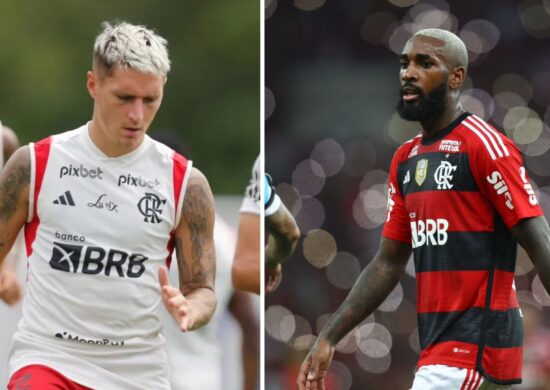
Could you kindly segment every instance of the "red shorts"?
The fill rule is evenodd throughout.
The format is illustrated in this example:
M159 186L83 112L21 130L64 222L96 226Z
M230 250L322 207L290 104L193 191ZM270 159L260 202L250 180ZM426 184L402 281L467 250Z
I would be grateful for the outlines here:
M48 367L41 365L30 365L22 368L17 371L11 376L10 381L7 386L8 390L62 390L92 390L89 388L78 384L68 379L58 372Z

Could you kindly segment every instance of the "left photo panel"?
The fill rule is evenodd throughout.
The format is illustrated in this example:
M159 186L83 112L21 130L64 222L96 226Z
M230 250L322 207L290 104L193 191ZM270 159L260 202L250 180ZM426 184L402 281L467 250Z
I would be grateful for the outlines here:
M137 390L260 389L260 289L262 160L260 142L260 4L239 0L230 4L167 0L161 3L121 0L98 6L94 3L57 0L46 4L35 0L22 3L5 2L0 5L0 87L4 95L0 108L0 352L0 388L17 389L92 389Z

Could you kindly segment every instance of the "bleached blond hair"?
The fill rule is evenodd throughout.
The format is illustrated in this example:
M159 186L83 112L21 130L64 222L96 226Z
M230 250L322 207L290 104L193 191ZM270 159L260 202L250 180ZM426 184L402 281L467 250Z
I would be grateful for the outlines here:
M170 69L170 61L168 56L167 41L153 31L144 26L131 24L126 22L117 22L115 25L108 22L102 22L102 30L95 40L93 54L93 65L109 73L114 65L119 65L136 70L140 72L166 76Z

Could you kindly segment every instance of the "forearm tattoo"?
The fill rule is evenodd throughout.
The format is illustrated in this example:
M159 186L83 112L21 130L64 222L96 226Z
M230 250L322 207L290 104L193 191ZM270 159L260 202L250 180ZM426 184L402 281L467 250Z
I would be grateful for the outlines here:
M7 176L3 176L0 182L0 222L8 222L13 216L17 209L17 205L23 192L29 189L30 177L30 161L26 160L17 163L17 164L11 171L7 173Z
M184 248L184 244L181 238L176 237L175 242L176 252L179 265L181 268L181 284L184 289L188 291L197 288L213 288L215 273L215 253L212 235L214 223L214 207L211 196L205 187L204 183L195 181L191 178L185 198L185 201L182 215L187 225L191 248ZM186 258L190 254L190 258Z

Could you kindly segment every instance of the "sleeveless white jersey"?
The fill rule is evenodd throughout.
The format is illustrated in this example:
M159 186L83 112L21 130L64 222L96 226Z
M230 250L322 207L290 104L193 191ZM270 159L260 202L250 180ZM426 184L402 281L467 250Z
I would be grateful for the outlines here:
M86 125L78 129L54 136L30 146L31 166L30 209L25 231L28 260L28 280L22 318L13 341L9 367L10 375L21 367L32 364L42 364L56 370L77 383L96 389L169 389L167 361L161 329L160 313L161 303L158 269L170 256L172 249L172 233L179 221L185 189L191 170L191 162L146 135L143 142L134 152L115 158L108 157L93 144Z

